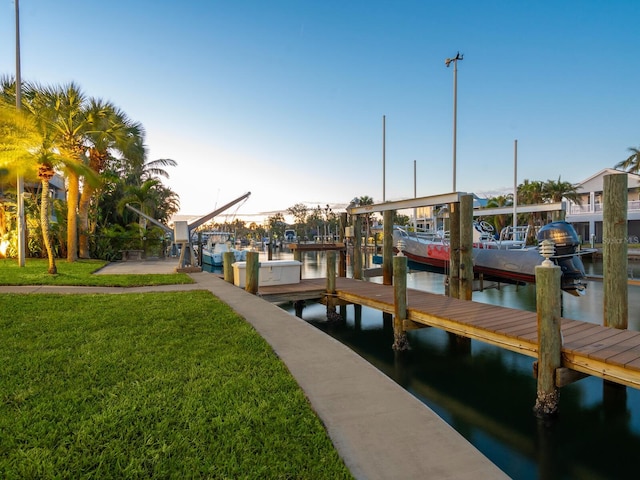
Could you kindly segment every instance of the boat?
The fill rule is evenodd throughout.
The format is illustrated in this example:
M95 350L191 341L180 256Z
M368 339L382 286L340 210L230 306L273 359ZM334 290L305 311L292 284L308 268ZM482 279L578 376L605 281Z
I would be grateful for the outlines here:
M526 242L529 231L529 226L507 227L501 231L499 235L495 235L493 226L482 221L473 223L473 262L475 274L482 274L486 278L515 282L535 283L535 267L541 265L545 258L541 255L537 246L527 246ZM581 255L589 252L580 249L579 237L570 223L558 221L547 224L540 229L536 236L539 243L545 240L554 241L555 253L550 259L562 269L561 289L575 295L584 293L586 286L586 276ZM418 232L395 226L393 235L395 250L401 249L402 253L411 261L445 270L449 267L449 239L447 233L442 231L432 232Z
M227 232L203 232L203 237L206 241L202 246L202 264L211 267L222 267L223 263L224 253L231 251L234 253L234 262L246 261L246 250L233 248L231 240L231 234Z

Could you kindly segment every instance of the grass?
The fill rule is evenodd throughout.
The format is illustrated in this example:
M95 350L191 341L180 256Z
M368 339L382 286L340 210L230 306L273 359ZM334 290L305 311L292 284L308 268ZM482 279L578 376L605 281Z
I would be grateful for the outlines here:
M70 286L83 286L128 287L162 285L194 283L192 279L184 273L164 274L116 275L91 275L96 271L103 267L107 262L99 260L80 260L70 263L65 260L57 260L56 264L58 272L55 276L47 273L48 263L46 259L34 259L30 258L25 260L25 267L19 267L17 259L0 259L0 285L47 285Z
M224 479L334 479L352 478L300 388L266 342L243 319L207 291L111 295L0 295L0 476L4 479L217 478ZM59 275L84 279L97 263L82 263Z

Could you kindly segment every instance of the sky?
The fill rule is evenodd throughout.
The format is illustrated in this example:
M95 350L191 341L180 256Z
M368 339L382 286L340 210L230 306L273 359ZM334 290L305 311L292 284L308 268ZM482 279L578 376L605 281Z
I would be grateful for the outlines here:
M444 61L460 52L464 59L457 61L456 190L484 197L512 192L514 179L580 181L629 157L629 147L640 146L640 63L639 0L451 0L108 0L20 0L21 66L22 79L48 85L76 82L87 95L112 101L145 128L149 159L170 158L177 162L165 183L180 196L180 214L202 216L250 191L249 199L226 212L244 220L258 219L300 203L340 210L355 197L367 196L381 202L453 192L454 64L447 68ZM15 75L14 0L0 0L0 75ZM517 175L514 168L517 139Z

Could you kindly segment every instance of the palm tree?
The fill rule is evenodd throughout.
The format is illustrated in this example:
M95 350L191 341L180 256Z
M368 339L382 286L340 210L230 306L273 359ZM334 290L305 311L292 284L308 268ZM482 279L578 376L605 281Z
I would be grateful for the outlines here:
M486 205L486 208L496 208L505 207L513 205L513 194L508 194L489 198ZM494 227L496 232L501 232L504 227L506 227L510 218L508 215L495 215L495 216L486 218L485 220L490 222Z
M559 176L557 181L549 180L543 184L542 189L545 201L553 203L561 202L563 198L569 199L580 205L581 199L579 194L577 191L577 187L569 182L561 181L561 177Z
M35 121L35 117L27 110L17 110L12 102L7 104L7 95L2 95L0 102L0 128L3 140L0 150L0 165L14 169L23 173L33 173L37 165L37 175L42 184L40 210L41 230L48 259L48 274L57 274L57 268L51 243L49 223L49 182L55 173L52 165L55 158L44 135L40 132ZM7 90L2 90L6 94Z
M89 168L99 176L104 172L113 153L118 153L125 159L130 158L137 159L141 154L143 131L141 124L129 120L125 113L109 102L105 102L99 99L90 99L86 109L87 126L86 137L88 144ZM97 186L89 182L85 182L80 196L78 209L79 229L79 258L89 258L89 211L90 203L97 191Z
M580 205L581 201L580 195L577 191L577 187L569 182L561 181L561 177L559 176L557 181L549 180L543 184L543 192L546 202L556 203L560 202L565 198L574 202ZM563 219L564 211L562 212L553 212L553 220Z
M38 119L42 130L50 133L52 145L60 157L64 159L64 164L67 182L67 260L72 262L78 259L78 208L80 193L80 180L82 176L86 182L96 181L94 177L85 166L86 158L85 136L89 127L86 112L86 96L74 82L63 86L47 87L36 85L29 86L25 93L26 102Z
M632 154L626 159L616 164L615 167L617 169L625 169L629 173L640 174L640 148L631 147L628 149Z

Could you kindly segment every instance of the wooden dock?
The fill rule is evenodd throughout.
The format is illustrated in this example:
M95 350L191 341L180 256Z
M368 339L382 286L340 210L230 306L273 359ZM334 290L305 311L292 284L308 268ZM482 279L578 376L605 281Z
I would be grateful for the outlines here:
M532 357L538 358L538 330L536 313L504 307L462 300L408 288L406 329L427 326L436 327L461 336L477 340ZM640 389L640 332L617 329L580 321L562 318L561 323L562 338L562 367L567 370L566 375L559 375L556 381L559 387L580 376L572 372L600 377L609 381ZM394 295L393 286L339 277L336 280L336 297L343 302L356 304L394 314ZM260 287L258 294L270 301L291 301L322 298L326 291L326 278L303 280L298 284L268 287Z

